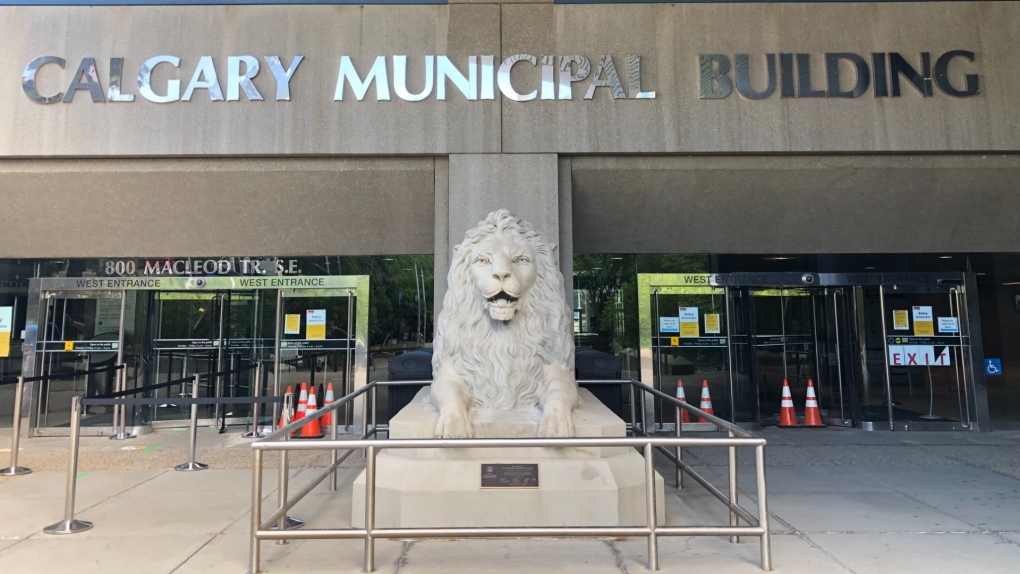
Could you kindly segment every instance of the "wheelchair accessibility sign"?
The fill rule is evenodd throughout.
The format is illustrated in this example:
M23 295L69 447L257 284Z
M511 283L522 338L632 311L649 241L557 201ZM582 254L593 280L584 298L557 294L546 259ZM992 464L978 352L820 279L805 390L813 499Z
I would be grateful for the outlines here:
M985 358L985 374L989 376L1001 376L1002 372L1001 359L995 358Z

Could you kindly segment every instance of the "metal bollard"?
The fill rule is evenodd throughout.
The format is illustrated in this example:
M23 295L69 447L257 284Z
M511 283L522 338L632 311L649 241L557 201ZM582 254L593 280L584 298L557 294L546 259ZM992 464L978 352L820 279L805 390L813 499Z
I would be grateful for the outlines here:
M280 507L286 505L288 493L289 481L289 451L281 449L280 453L278 499ZM304 525L304 521L300 519L291 517L285 514L278 523L271 526L271 530L277 530L281 529L289 530L298 529ZM282 427L291 422L290 414L293 403L293 393L285 393L284 398L283 413L284 423ZM285 539L278 539L276 545L283 545L289 542ZM287 441L291 438L287 434L282 440Z
M257 402L252 404L252 430L241 437L243 438L263 438L267 435L259 430L260 406ZM254 389L253 394L255 398L259 398L261 390L263 373L262 366L262 362L257 362L254 375Z
M134 438L137 436L126 431L126 415L127 405L123 404L121 405L114 405L113 416L113 427L114 433L108 438L111 440L122 440ZM120 382L113 386L120 392L126 391L126 367L121 365L117 379ZM121 317L123 322L123 310Z
M195 461L196 454L197 438L198 405L193 403L191 407L190 441L189 446L189 461L175 467L174 470L179 471L198 471L207 469L208 465L201 463ZM193 380L193 387L192 398L197 400L199 389L199 374L195 374Z
M12 435L10 465L8 468L0 469L0 476L15 476L28 474L33 471L29 468L17 466L20 444L20 433L21 411L23 396L23 392L24 378L19 376L15 392L15 398L12 427Z
M91 522L74 519L75 499L78 462L79 439L81 419L81 397L74 396L71 403L72 415L70 430L70 441L69 464L66 486L64 519L43 529L44 533L57 535L64 534L71 534L88 530L94 526Z

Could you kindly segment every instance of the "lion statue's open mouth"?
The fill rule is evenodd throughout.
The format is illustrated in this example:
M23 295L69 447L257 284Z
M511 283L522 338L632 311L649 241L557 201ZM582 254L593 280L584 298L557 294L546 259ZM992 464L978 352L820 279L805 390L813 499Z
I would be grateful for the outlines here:
M500 292L486 299L489 313L494 320L506 322L512 320L517 308L518 297L512 296L504 291Z
M504 410L542 408L538 432L540 436L573 436L572 410L577 405L577 390L573 375L572 315L566 303L562 277L552 247L528 224L503 209L491 214L475 228L466 233L464 241L455 248L443 308L437 318L433 360L434 381L431 392L433 404L440 409L435 435L441 438L473 437L470 412L474 408Z

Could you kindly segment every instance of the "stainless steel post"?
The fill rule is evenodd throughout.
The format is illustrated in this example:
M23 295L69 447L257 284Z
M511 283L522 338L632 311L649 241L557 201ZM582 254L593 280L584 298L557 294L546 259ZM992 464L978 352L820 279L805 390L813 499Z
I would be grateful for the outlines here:
M787 339L785 325L786 316L785 313L785 290L780 289L780 301L781 305L780 314L782 334L783 370L784 368L784 380L789 380L788 369L787 344Z
M370 445L366 450L367 463L366 468L366 487L365 531L366 529L364 564L366 573L375 572L375 538L373 534L375 527L376 493L376 447Z
M648 530L649 528L648 540L649 570L654 571L659 570L658 557L658 548L656 528L657 528L657 519L655 493L655 477L653 461L653 456L654 450L651 443L644 444L646 500L646 511Z
M8 468L0 469L0 476L14 476L28 474L33 471L29 468L17 466L20 445L21 421L21 415L23 395L24 377L18 377L15 392L15 400L13 409L12 434L10 465Z
M757 494L758 498L759 524L763 531L760 540L761 567L763 571L771 571L771 548L766 495L765 463L764 456L764 445L755 446Z
M262 489L263 459L263 454L262 450L255 449L254 454L252 484L251 515L250 530L250 555L249 574L258 574L260 565L260 541L255 534L259 529L261 521Z
M278 289L276 303L274 355L274 379L273 396L277 397L281 395L281 367L282 363L281 356L281 319L283 310L282 305L282 289ZM273 402L273 414L270 428L276 428L272 426L279 420L280 414L278 404Z
M726 325L727 365L729 382L730 408L731 413L730 422L736 423L735 387L734 370L734 363L732 339L731 312L730 294L729 287L725 287L724 290L726 321Z
M125 326L126 292L121 291L121 302L118 343L117 364L120 368L115 379L120 384L115 384L114 388L122 392L126 390L126 369L123 360ZM113 419L114 433L108 438L111 440L122 440L135 438L135 434L127 433L125 429L126 425L126 415L127 405L121 404L114 407Z
M880 285L879 290L880 305L882 332L882 350L884 362L886 379L887 403L887 407L890 431L895 431L894 421L893 400L891 382L891 374L889 362L888 341L884 296L884 286Z
M964 345L963 332L965 320L964 311L962 306L962 302L959 290L954 287L950 289L951 295L955 297L956 303L957 329L958 333L959 349L957 360L959 371L957 375L958 395L958 403L959 401L959 387L963 387L965 412L966 414L966 424L968 428L972 428L969 404L969 391L967 369L965 364L962 364L966 357L970 357L970 352L964 353ZM961 417L961 422L963 421L963 417Z
M641 416L641 426L642 434L646 435L648 434L647 419L647 411L644 407L645 403L647 399L644 389L640 389L640 391L642 408L640 412ZM654 404L654 397L653 402Z
M731 508L738 505L738 479L737 456L737 451L735 446L728 447L729 455L729 501L731 506L729 514L729 525L734 527L739 525L737 513ZM739 536L730 536L731 543L739 543ZM728 430L728 438L734 438L735 436L732 430Z
M81 420L81 397L74 396L71 403L72 414L70 432L69 464L66 485L64 519L43 529L45 534L71 534L88 530L94 526L91 522L74 519L75 500L78 460L79 439Z
M257 402L252 404L252 431L244 434L242 438L262 438L267 436L259 430L260 406ZM253 394L255 398L259 398L261 394L261 390L263 378L263 369L262 362L258 361L254 373L254 389Z
M835 354L837 369L837 380L840 398L839 400L841 425L846 419L844 409L845 398L843 393L842 372L839 320L839 307L838 302L839 298L842 294L842 290L838 287L833 293L834 328L835 336Z
M353 391L353 381L351 375L351 357L352 345L351 332L353 313L352 291L347 290L347 307L348 313L345 356L344 387L344 397ZM351 418L351 407L352 401L348 401L345 411L345 432L350 432Z
M280 457L278 487L278 503L281 508L287 504L289 485L289 450L281 450ZM291 530L299 528L304 525L304 521L288 516L284 513L277 524L271 526L271 530ZM293 393L286 393L284 397L283 409L284 425L291 423L291 411L293 403ZM276 545L288 544L286 539L277 539ZM289 441L291 436L285 435L282 440Z
M216 366L216 372L222 372L224 365L224 349L227 345L224 339L224 319L225 309L230 303L225 294L218 294L219 304L219 323L218 348ZM214 396L219 399L222 396L223 386L223 375L217 374L214 387L215 389ZM214 420L218 420L223 406L217 403L214 408Z
M683 455L683 450L681 446L677 444L675 455L676 455L677 463L675 466L675 480L676 488L679 490L683 488L683 474L679 463L682 461ZM682 410L680 407L676 407L676 415L675 434L676 438L682 438Z
M173 469L177 471L198 471L207 469L208 465L201 463L195 461L196 454L197 438L198 404L194 403L191 406L189 453L189 458L188 462L178 465ZM197 399L199 391L199 383L200 375L196 373L193 378L192 395L192 399Z
M630 411L630 421L632 431L636 437L637 417L637 411L635 401L635 384L632 380L629 385Z
M335 409L330 416L331 423L330 436L330 440L335 441L338 439L339 417L339 410ZM338 469L335 468L331 475L329 489L331 491L336 491L338 486ZM335 466L338 459L338 449L331 449L331 465Z

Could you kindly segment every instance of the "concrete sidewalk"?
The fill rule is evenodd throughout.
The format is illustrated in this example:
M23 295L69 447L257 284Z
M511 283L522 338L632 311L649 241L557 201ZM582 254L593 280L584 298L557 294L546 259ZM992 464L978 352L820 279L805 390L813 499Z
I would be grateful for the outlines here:
M778 573L1016 572L1020 566L1020 433L915 433L865 432L847 429L801 430L766 429L768 486L773 535L773 565ZM77 517L96 523L91 531L63 537L42 535L41 528L62 518L67 440L51 438L22 441L21 464L36 469L32 475L0 479L0 572L244 573L247 569L251 465L250 443L235 432L223 435L202 431L198 460L213 465L211 471L182 473L167 470L185 459L186 432L163 431L126 442L83 437ZM559 572L630 573L646 571L646 541L637 538L593 541L472 540L454 541L378 541L377 571L395 573ZM662 572L758 572L758 539L745 539L737 546L722 538L661 538L660 561ZM357 541L296 541L286 545L262 543L262 572L352 573L361 571L363 542ZM360 471L357 458L341 471L341 492L329 493L323 484L291 512L314 528L348 526L351 509L350 484ZM682 492L667 487L667 518L670 524L725 524L728 516L721 505L692 480ZM725 485L724 449L688 449L686 456L719 485ZM324 465L325 457L308 457L294 465L292 492ZM740 483L744 506L755 512L752 468L742 466ZM267 470L265 477L266 510L276 503L276 470ZM657 469L670 481L672 468L660 460ZM7 452L0 452L0 465L6 464Z

